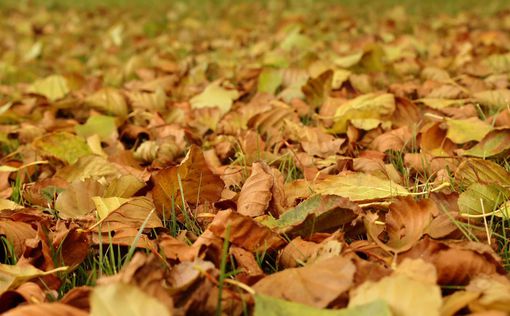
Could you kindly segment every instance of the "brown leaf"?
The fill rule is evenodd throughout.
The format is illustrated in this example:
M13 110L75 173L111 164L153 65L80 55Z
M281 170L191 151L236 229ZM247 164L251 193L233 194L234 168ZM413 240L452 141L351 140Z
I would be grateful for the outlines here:
M59 212L59 216L64 219L77 218L85 215L92 211L95 207L94 203L91 198L94 196L101 196L106 188L95 179L90 178L83 181L77 180L71 183L65 191L59 194L55 203L55 209Z
M153 179L154 187L152 191L154 202L158 211L169 215L173 205L174 206L182 207L181 198L181 193L186 202L192 205L205 202L215 202L221 197L221 193L224 187L223 181L209 169L203 154L198 147L192 146L186 157L179 166L166 168L153 175ZM180 184L182 187L182 193L180 189Z
M37 233L35 229L30 224L18 221L14 221L6 219L0 219L0 235L4 236L13 246L14 250L14 254L17 258L23 253L25 240L30 239L36 237Z
M166 277L166 268L162 263L159 258L153 255L147 255L140 253L136 253L129 264L125 265L119 273L110 277L105 277L98 280L98 285L104 285L114 283L121 283L134 285L150 296L155 298L165 306L170 313L173 311L173 301L170 295L163 285Z
M391 149L396 151L400 151L404 150L412 145L412 132L409 126L405 126L400 128L389 131L378 136L374 139L369 148L382 152L384 152Z
M468 283L470 279L478 275L487 274L504 273L504 269L501 265L501 260L489 246L480 243L470 242L440 242L425 238L408 251L400 254L398 258L400 260L407 258L420 258L431 263L436 267L438 276L438 283L442 285L463 285Z
M125 227L140 228L144 222L145 224L145 229L150 229L163 227L163 224L155 212L151 212L154 210L154 205L151 199L144 197L134 197L120 206L105 217L102 223L103 227L108 226L110 230L114 230L120 227Z
M53 247L60 250L61 255L60 256L63 265L68 266L73 269L79 265L85 259L88 254L90 244L91 240L89 232L83 230L76 227L69 229L63 238L63 240L53 240Z
M9 311L3 314L5 316L37 316L41 315L54 316L85 316L89 315L88 313L79 309L66 305L59 303L43 303L41 304L27 305L16 308Z
M244 184L238 198L237 205L237 210L240 214L253 217L264 215L272 196L271 192L271 188L273 185L273 176L266 171L269 167L260 162L253 164L251 174Z
M25 303L29 304L38 303L42 303L46 301L46 295L39 285L33 282L25 282L17 288L13 290L6 291L0 295L0 313L3 313L20 305Z
M92 291L92 288L88 286L78 286L80 287L75 287L70 290L60 299L60 303L75 307L88 312L90 309L90 302L89 298Z
M322 260L305 267L286 269L268 276L256 283L253 287L257 293L268 295L273 297L300 303L321 308L325 308L344 293L352 287L355 270L355 266L350 259L338 256Z
M504 312L506 314L510 313L510 282L508 278L500 275L480 275L473 279L466 288L467 292L478 294L478 293L482 294L479 298L469 304L470 309L473 311L484 311L488 310Z
M258 264L253 253L243 249L243 248L233 246L230 249L230 254L234 257L239 268L245 273L252 276L260 276L264 274L264 273Z
M243 248L252 252L264 251L268 249L278 249L284 242L278 235L268 228L258 223L251 218L232 211L231 209L226 211L219 211L216 215L212 223L209 225L208 229L218 237L224 238L228 225L230 228L229 241L235 245Z
M308 265L314 262L340 255L344 247L344 243L342 235L338 231L318 243L306 241L298 237L294 239L284 248L280 254L279 261L284 268L294 268L303 265Z
M181 262L186 261L193 261L198 254L198 247L193 247L180 240L165 234L166 235L161 236L158 243L159 249L167 259L173 260L177 260Z
M413 247L419 241L432 218L432 213L435 205L431 200L424 199L417 202L412 198L408 197L398 199L390 205L390 209L386 217L386 231L389 239L385 243L381 241L376 233L377 230L373 221L366 221L367 231L371 238L382 248L388 251L398 253L406 251Z

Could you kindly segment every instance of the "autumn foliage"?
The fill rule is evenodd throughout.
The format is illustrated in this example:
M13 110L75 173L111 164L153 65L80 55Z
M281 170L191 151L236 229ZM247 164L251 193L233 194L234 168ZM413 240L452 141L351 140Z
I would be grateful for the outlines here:
M510 10L503 10L480 16L474 10L425 18L415 17L404 7L387 8L375 15L364 16L324 1L284 9L277 4L229 1L227 5L201 7L177 1L162 14L141 14L136 8L105 8L29 7L22 4L0 13L0 281L0 314L19 315L445 315L476 313L503 315L510 313L510 227Z

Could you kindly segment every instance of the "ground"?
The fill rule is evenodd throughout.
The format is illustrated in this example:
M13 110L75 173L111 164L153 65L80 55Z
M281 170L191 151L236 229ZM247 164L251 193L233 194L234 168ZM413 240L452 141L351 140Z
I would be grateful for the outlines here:
M510 5L502 1L219 1L63 1L7 1L0 5L0 312L6 315L450 315L475 313L510 314L510 189Z

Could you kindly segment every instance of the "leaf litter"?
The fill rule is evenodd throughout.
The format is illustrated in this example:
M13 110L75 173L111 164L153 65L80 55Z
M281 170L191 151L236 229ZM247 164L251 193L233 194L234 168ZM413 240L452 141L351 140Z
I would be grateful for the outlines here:
M412 315L507 314L510 306L510 172L508 135L510 128L510 11L502 5L477 11L477 7L431 16L425 10L414 16L412 6L392 6L372 3L378 14L324 1L302 3L228 2L156 4L141 15L136 6L87 7L18 3L1 12L3 47L0 59L0 310L5 315Z

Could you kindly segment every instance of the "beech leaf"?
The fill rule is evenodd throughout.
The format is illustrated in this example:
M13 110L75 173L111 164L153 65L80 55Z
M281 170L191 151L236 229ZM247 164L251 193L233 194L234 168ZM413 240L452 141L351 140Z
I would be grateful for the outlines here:
M228 90L222 87L220 81L216 81L207 86L203 92L197 95L190 100L191 105L193 109L212 107L218 107L223 115L230 110L234 100L238 98L239 94L236 90Z
M70 92L67 81L63 76L59 75L51 75L51 76L35 81L29 88L29 92L34 93L45 96L49 101L55 101L62 98Z
M385 180L369 174L363 173L351 173L347 174L330 176L322 180L317 181L313 186L313 190L317 193L325 195L335 195L348 198L352 201L361 201L378 199L382 199L399 196L405 196L410 194L404 187L389 180Z
M254 316L306 316L310 315L323 316L370 316L374 315L387 316L392 316L391 312L387 304L383 301L375 301L367 304L354 307L336 310L320 309L301 304L279 299L264 295L257 294L255 297L255 305Z
M370 120L367 122L375 122L374 120L379 121L388 117L395 111L395 100L393 94L381 94L369 93L348 101L340 106L336 111L333 125L330 131L333 133L345 133L347 130L348 122L352 120L357 120L361 125L364 120Z

